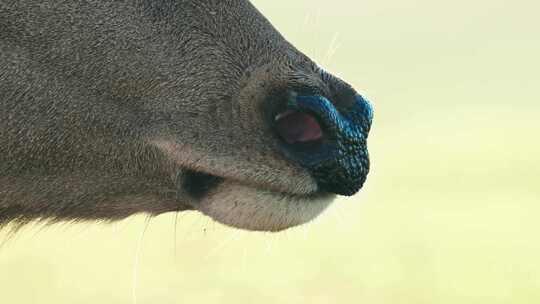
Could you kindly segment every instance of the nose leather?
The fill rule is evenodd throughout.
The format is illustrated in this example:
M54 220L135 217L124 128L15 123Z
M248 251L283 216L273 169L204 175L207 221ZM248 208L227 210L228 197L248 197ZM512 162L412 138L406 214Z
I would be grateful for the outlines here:
M309 112L317 117L325 130L326 141L316 149L296 153L297 161L308 170L317 181L320 190L348 196L353 195L361 189L369 171L370 164L367 146L367 139L373 118L373 110L371 104L361 95L354 96L354 103L345 111L339 111L327 97L316 95L306 95L297 97L289 101L289 106L297 110Z

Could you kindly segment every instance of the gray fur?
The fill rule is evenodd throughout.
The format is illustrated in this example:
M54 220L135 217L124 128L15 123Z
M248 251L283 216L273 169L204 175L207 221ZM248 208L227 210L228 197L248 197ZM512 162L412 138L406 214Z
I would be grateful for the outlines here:
M255 230L280 230L309 220L324 209L325 205L301 219L264 209L257 205L247 215L247 201L271 196L276 201L295 201L287 207L302 212L303 205L315 200L329 201L334 195L318 192L317 183L307 170L284 156L265 118L265 98L274 91L297 85L314 87L331 96L332 85L325 81L316 65L286 41L247 0L188 0L64 1L0 0L0 224L40 219L59 220L116 220L141 212L155 214L196 208L229 225ZM203 180L207 174L211 181L199 197L182 188L196 172ZM228 200L224 213L214 214L220 197ZM199 200L208 202L198 208Z

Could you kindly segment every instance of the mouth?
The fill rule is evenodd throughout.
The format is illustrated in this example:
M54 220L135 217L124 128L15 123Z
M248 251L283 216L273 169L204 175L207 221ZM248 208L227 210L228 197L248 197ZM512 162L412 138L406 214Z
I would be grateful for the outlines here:
M190 198L187 203L192 209L200 212L227 226L254 231L276 232L307 223L314 219L328 207L336 196L335 194L317 191L309 194L297 194L281 192L270 190L271 187L263 187L209 174L191 171L182 174L182 178L179 185L181 193L187 194Z

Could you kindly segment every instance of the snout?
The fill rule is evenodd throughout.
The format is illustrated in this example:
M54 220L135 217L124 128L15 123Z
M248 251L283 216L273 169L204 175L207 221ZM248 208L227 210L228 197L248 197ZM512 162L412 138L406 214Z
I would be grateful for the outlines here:
M274 127L281 139L281 147L284 154L308 170L317 182L320 191L349 196L353 195L361 189L368 175L370 164L367 147L367 138L370 130L373 117L373 110L371 104L363 97L355 93L345 105L321 95L299 94L295 92L290 92L287 103L286 108L274 116Z

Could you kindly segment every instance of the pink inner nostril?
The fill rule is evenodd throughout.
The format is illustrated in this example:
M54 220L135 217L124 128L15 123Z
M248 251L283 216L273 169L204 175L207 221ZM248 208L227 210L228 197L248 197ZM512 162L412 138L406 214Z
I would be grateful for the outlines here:
M319 140L323 137L322 129L315 117L305 113L290 110L276 116L275 119L278 132L285 141L289 144L313 142Z

